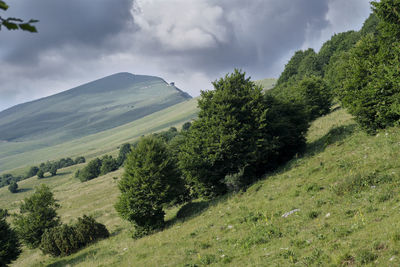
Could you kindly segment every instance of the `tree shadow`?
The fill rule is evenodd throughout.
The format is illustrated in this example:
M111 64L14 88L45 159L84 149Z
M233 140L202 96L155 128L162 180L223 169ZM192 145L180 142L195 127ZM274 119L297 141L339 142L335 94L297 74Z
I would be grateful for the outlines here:
M357 125L356 123L348 125L340 126L330 129L328 133L311 143L307 145L306 151L304 156L312 156L319 153L323 152L326 148L328 146L342 141L354 133L356 129Z
M88 258L86 257L91 256L95 254L100 250L98 249L92 249L73 258L67 259L60 259L46 266L51 267L57 267L72 266L83 262Z
M22 193L27 192L33 190L32 188L21 188L19 189L18 189L17 193Z
M266 177L282 173L290 170L298 166L300 162L300 159L303 159L314 156L324 151L327 146L337 143L341 142L345 139L350 136L355 132L357 128L357 123L331 128L328 133L313 142L308 144L305 150L302 154L296 155L290 160L285 163L281 165L276 169L265 173L262 179Z

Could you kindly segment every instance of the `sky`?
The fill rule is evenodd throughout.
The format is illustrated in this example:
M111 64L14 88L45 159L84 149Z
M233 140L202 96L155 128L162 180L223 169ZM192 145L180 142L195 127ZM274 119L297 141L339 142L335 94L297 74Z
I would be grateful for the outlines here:
M178 0L6 0L10 7L7 11L0 11L0 17L17 17L27 20L32 18L41 21L36 24L39 33L31 33L20 31L8 31L2 27L0 34L0 110L28 101L54 94L118 72L157 76L164 78L168 82L175 82L176 86L194 96L198 96L201 90L211 90L213 81L238 68L243 70L254 80L273 77L278 78L284 67L295 51L311 47L318 51L323 43L334 34L350 30L359 30L371 12L369 0Z

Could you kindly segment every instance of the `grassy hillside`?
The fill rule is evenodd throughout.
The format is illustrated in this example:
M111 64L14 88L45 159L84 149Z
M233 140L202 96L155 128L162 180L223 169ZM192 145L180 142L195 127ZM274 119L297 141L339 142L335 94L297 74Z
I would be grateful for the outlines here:
M267 79L259 80L255 81L256 84L260 86L265 90L267 90L273 88L275 86L277 79L273 78L265 78Z
M2 152L0 158L20 153L54 145L97 133L126 124L191 98L189 95L166 83L163 79L151 76L135 75L127 73L118 73L48 97L15 106L0 113L0 145L7 147L6 152L0 148Z
M90 158L96 156L116 150L119 145L126 142L131 142L142 135L161 130L174 125L179 125L196 117L197 111L197 99L191 99L167 108L136 120L121 126L59 144L50 146L43 145L41 140L36 140L16 142L6 142L0 143L0 172L24 166L29 166L50 160L59 159L65 157L73 157L83 155Z
M305 156L293 160L274 173L266 175L264 180L258 182L242 193L229 195L210 202L199 200L181 207L168 209L167 216L169 226L163 231L139 240L133 240L130 236L130 225L119 218L113 207L118 195L117 182L122 170L106 175L83 184L71 177L78 165L64 169L56 177L44 179L31 178L20 183L21 193L11 195L6 188L0 188L0 206L15 210L20 199L32 193L35 185L45 183L51 187L62 207L59 213L65 222L85 213L94 215L100 222L105 223L113 236L64 259L42 256L39 250L25 250L14 266L200 266L208 265L213 266L338 266L343 265L400 266L400 191L399 187L400 177L400 148L400 128L392 128L370 137L359 130L350 116L343 110L339 109L313 123L308 135L308 147ZM299 209L285 218L282 214Z

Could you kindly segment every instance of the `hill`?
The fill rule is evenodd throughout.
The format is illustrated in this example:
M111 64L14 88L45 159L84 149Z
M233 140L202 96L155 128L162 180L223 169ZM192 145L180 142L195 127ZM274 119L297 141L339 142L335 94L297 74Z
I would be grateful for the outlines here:
M264 79L255 81L256 84L260 86L265 90L267 90L272 89L275 85L277 81L277 79L273 78L268 78Z
M167 83L161 78L151 76L135 75L127 73L118 73L45 98L18 105L0 112L0 172L8 168L1 163L7 161L7 157L17 157L26 152L30 152L76 140L124 125L174 105L191 99L191 97L174 86ZM12 163L12 167L19 166Z
M308 132L307 150L304 156L293 160L275 172L266 175L264 179L254 184L245 192L225 196L210 202L199 199L182 207L174 207L167 210L168 227L163 231L138 240L132 240L129 224L118 217L113 207L119 194L116 177L120 177L122 169L82 184L72 177L75 170L82 166L74 166L60 170L60 174L55 177L40 180L33 178L20 182L21 193L12 194L5 188L0 188L0 206L16 211L21 198L33 193L32 187L44 182L51 187L62 208L59 213L63 221L67 222L85 213L93 215L110 229L112 237L89 247L69 257L53 258L41 255L39 250L26 250L13 266L63 266L67 265L82 266L204 266L289 266L293 265L322 266L359 265L398 266L400 262L399 251L400 233L399 229L400 175L399 151L400 136L398 127L391 128L372 136L366 134L357 127L351 116L340 108L332 113L315 121ZM282 217L286 212L297 210L286 217Z

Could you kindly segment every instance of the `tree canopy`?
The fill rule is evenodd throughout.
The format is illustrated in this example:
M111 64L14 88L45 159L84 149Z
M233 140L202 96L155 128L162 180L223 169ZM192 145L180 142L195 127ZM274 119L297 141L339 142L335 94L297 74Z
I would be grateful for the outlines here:
M0 31L2 27L4 27L9 30L17 30L19 29L24 31L33 32L37 32L36 28L33 24L38 22L38 20L32 19L28 20L30 21L25 21L19 18L12 17L4 18L0 16ZM9 7L4 1L0 0L0 10L4 10L4 11L8 10Z

